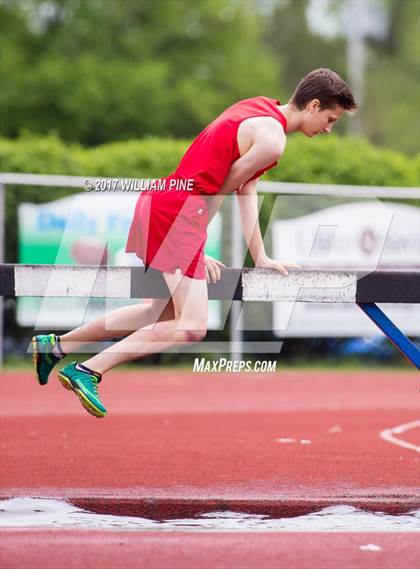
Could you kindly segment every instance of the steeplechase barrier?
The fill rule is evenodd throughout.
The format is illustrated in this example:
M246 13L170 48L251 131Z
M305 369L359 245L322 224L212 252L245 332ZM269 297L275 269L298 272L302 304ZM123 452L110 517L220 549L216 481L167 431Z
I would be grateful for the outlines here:
M420 270L404 271L380 270L371 272L351 270L321 270L307 269L291 270L288 277L284 277L274 270L260 269L226 269L222 270L222 277L218 283L208 285L209 299L214 300L277 302L353 303L357 305L377 326L411 363L420 369L420 349L386 316L377 303L420 304ZM0 269L0 295L12 297L56 297L95 298L169 298L169 291L162 276L158 271L146 270L142 267L116 267L98 266L1 264Z

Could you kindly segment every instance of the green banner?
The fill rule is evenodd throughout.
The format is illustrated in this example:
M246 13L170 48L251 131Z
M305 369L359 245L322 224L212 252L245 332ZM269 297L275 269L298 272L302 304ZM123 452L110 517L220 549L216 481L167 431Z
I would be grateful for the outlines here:
M28 264L47 264L94 265L105 264L109 266L138 265L143 264L135 254L125 254L125 245L138 194L117 192L113 193L83 193L78 194L40 205L27 203L21 204L18 210L18 235L19 263ZM53 327L61 329L69 329L77 327L120 306L139 303L139 299L123 300L35 298L19 298L17 304L17 321L19 325L41 329ZM218 213L209 225L206 253L219 259L221 250L222 217ZM209 328L216 329L220 326L220 303L211 300L209 310Z

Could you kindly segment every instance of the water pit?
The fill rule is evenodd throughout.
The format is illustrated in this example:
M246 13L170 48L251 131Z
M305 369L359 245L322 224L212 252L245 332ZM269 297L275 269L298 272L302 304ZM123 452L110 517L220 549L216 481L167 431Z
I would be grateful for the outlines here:
M0 501L0 523L2 528L63 528L125 530L148 531L152 530L173 531L227 531L320 532L415 532L420 530L420 509L414 509L405 513L395 514L378 511L367 511L354 506L341 504L324 507L296 515L274 516L261 513L225 510L196 513L187 517L185 508L182 517L173 517L154 519L144 517L118 514L93 512L64 500L45 498L14 497Z

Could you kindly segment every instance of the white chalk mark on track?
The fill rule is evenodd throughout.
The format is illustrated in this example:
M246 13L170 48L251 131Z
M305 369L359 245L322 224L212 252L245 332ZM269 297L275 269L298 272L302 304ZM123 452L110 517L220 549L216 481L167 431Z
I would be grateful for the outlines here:
M277 438L276 437L275 442L280 443L285 443L289 444L290 443L294 443L298 442L296 439L292 438ZM299 440L300 444L304 444L306 445L311 444L312 441L308 439L301 439Z
M416 420L392 428L386 429L380 432L379 435L382 439L389 442L414 451L416 452L420 452L420 447L414 444L403 440L393 435L399 435L409 430L420 426L420 420Z
M382 548L379 546L375 544L368 544L366 545L361 545L359 548L360 550L365 551L381 551Z

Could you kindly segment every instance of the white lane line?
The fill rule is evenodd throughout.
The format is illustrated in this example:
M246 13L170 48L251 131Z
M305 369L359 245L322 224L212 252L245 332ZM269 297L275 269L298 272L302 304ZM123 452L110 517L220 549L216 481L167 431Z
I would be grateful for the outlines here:
M420 453L420 447L414 444L400 439L393 434L401 434L409 430L420 426L420 420L416 420L392 428L386 429L380 432L379 435L382 439L389 442Z

